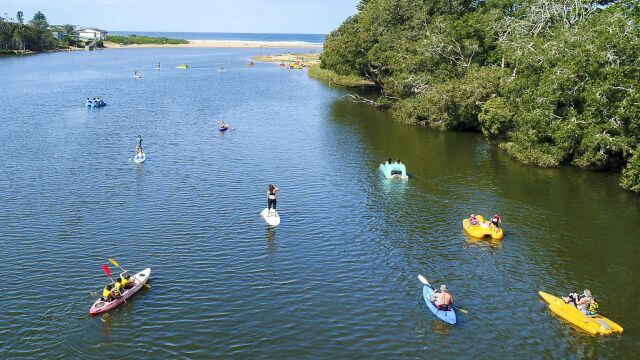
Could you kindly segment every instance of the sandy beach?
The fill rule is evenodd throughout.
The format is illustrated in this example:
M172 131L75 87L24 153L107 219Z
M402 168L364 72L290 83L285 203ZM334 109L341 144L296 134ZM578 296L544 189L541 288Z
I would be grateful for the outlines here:
M187 40L189 44L151 44L129 45L122 45L105 41L105 46L108 48L310 48L321 49L323 44L321 44L297 41L284 41L280 42L276 41L258 41L236 40Z

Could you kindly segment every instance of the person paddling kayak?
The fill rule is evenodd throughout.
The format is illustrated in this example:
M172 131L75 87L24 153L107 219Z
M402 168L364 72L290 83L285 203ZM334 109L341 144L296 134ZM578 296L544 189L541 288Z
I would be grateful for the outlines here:
M277 202L276 197L276 193L279 189L273 185L269 183L267 195L268 197L268 210L271 217L271 209L272 207L275 212L276 208L276 204Z
M106 302L114 300L113 299L113 293L112 295L113 288L112 284L108 284L104 287L102 295L102 300Z
M452 309L453 303L453 298L451 294L447 290L446 285L442 284L440 287L440 292L436 289L433 290L433 294L431 300L436 307L440 310L448 311Z

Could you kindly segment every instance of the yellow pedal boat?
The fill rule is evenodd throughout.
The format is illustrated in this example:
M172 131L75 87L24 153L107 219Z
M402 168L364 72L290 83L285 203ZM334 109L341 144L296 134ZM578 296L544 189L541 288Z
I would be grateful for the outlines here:
M488 221L484 220L483 215L477 215L476 217L478 220L478 225L471 225L468 218L463 220L463 227L466 232L470 235L477 238L482 238L489 235L493 239L502 239L504 235L502 228L495 226Z
M623 329L620 325L601 315L589 316L585 315L572 304L565 303L562 299L541 291L539 291L539 294L545 302L549 304L550 311L576 327L593 335L609 335L623 332Z

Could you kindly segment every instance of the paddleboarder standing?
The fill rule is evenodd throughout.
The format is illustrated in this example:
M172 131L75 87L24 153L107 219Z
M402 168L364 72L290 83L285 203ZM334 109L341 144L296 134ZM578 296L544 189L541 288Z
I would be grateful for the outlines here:
M277 200L276 199L276 193L279 189L272 184L269 184L268 189L267 195L268 199L268 206L269 216L272 216L271 209L272 207L275 213Z

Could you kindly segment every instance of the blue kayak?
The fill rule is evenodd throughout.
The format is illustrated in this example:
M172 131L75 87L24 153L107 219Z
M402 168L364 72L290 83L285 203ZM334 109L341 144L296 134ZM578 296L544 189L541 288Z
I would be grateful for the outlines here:
M446 311L442 310L438 310L435 305L431 302L430 298L433 293L433 289L428 286L423 286L423 297L425 302L427 306L431 311L434 315L444 322L449 323L447 324L455 325L457 321L455 313L453 309Z

